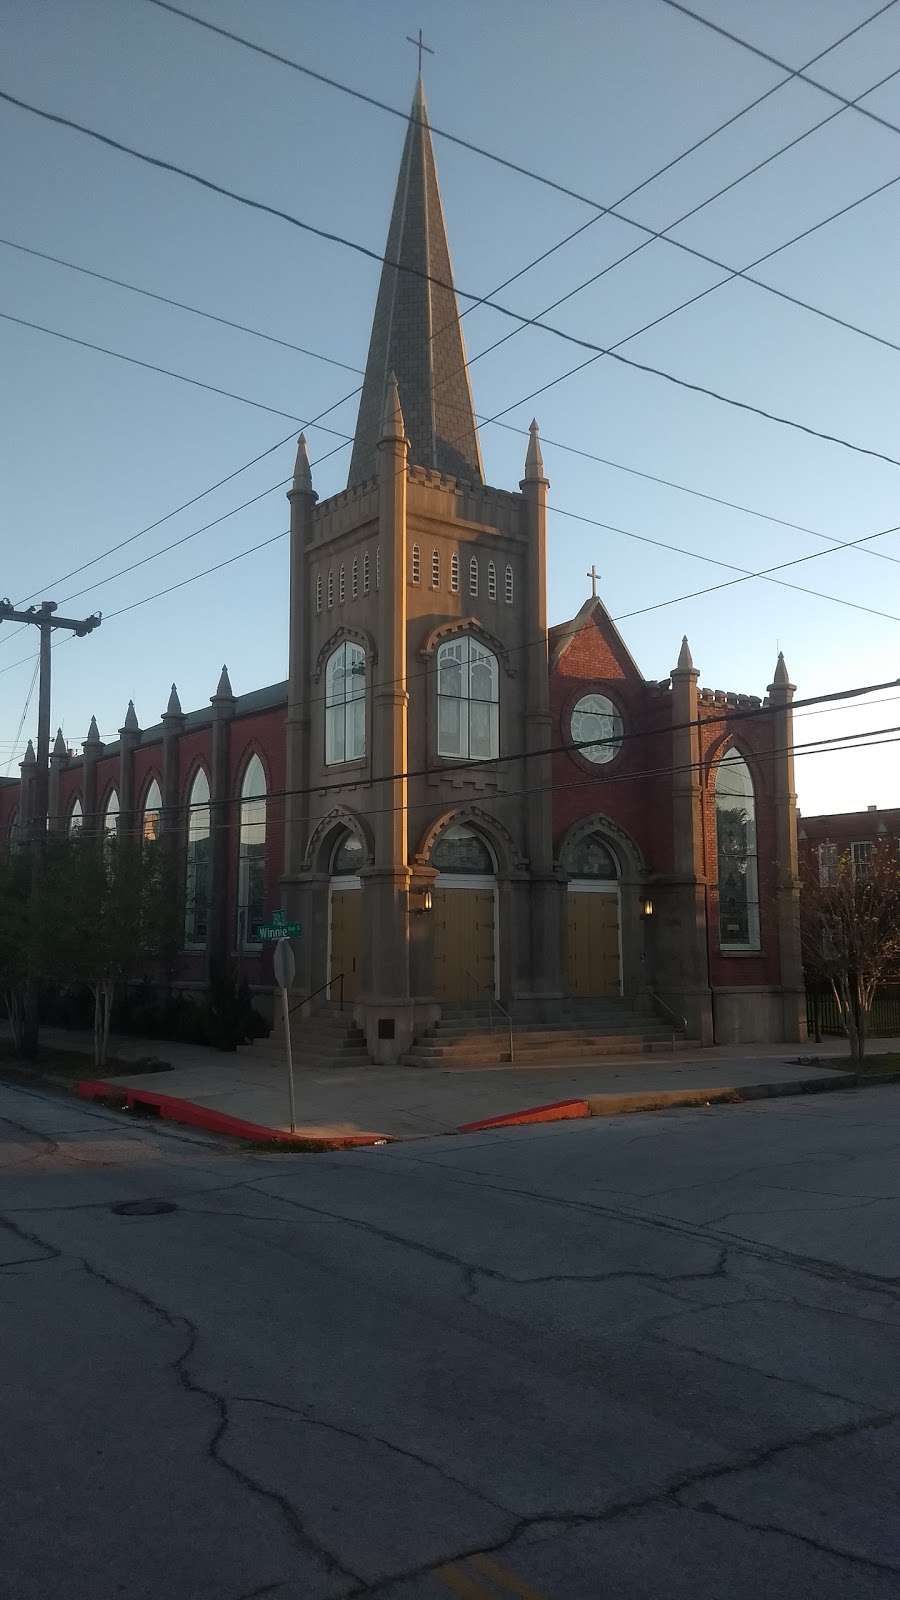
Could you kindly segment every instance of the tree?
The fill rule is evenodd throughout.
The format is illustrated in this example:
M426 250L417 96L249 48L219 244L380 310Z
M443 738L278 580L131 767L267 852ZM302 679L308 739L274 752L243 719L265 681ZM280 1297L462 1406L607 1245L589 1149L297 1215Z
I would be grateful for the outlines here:
M16 1053L22 1054L25 1043L25 1016L27 983L33 967L32 948L33 913L30 898L30 862L24 853L11 850L0 861L0 988L4 1007L11 1027Z
M857 1065L864 1056L870 1013L879 985L900 967L900 859L895 841L884 837L875 844L866 862L855 867L849 851L838 858L823 885L814 860L805 863L801 901L801 932L806 972L831 986L842 1024L849 1038L851 1058Z
M42 977L60 983L82 982L90 988L94 1003L93 1065L102 1069L107 1057L112 1004L117 987L153 969L167 966L176 936L177 898L175 864L172 853L159 842L112 838L101 841L83 835L51 843L35 902L36 927L35 958Z

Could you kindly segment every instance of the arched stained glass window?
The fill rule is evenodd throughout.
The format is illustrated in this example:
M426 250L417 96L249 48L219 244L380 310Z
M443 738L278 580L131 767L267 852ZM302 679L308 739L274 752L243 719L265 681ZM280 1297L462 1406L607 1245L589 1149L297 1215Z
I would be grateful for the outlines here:
M71 838L77 837L82 832L84 820L82 804L80 798L76 796L69 810L66 826L67 835Z
M326 664L325 683L325 763L331 765L364 757L366 748L366 655L362 646L345 640L333 651Z
M246 767L241 787L239 831L237 930L239 945L245 948L259 945L258 930L264 919L267 788L264 770L259 757L254 754Z
M617 864L611 850L598 832L590 832L566 841L561 852L560 863L567 874L572 878L606 880L615 880L618 876Z
M332 876L357 876L365 858L365 850L361 839L354 833L347 831L340 838L334 848L330 868Z
M489 848L482 837L464 824L451 824L439 836L434 845L431 855L431 865L442 873L483 876L494 875L495 864Z
M207 939L211 834L210 789L206 772L202 768L197 771L190 790L188 806L186 872L185 887L185 941L188 946L199 947L205 946Z
M145 842L150 842L159 839L162 801L159 783L154 779L149 786L145 798L142 819L142 837Z
M108 796L103 815L103 829L105 836L109 839L115 839L118 833L120 807L118 793L114 787Z
M497 657L468 633L441 644L437 654L438 694L438 755L485 760L499 755L499 677Z
M758 873L754 787L749 767L737 750L729 749L719 762L715 783L720 945L722 949L760 949Z

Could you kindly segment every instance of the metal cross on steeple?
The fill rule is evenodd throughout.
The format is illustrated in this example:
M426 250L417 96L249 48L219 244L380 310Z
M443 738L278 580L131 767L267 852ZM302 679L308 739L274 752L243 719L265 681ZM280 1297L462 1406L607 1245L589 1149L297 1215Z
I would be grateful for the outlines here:
M406 36L407 42L409 42L417 49L418 55L418 72L421 77L422 65L422 58L423 52L431 54L435 53L433 49L424 44L422 30L420 26L417 38L410 36Z
M597 599L597 585L600 575L597 571L594 562L586 575L591 579L592 585L592 598Z

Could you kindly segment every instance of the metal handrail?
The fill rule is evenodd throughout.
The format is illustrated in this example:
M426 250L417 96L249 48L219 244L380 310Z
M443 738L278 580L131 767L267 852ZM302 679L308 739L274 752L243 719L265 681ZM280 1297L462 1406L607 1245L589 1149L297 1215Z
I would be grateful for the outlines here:
M659 994L651 990L647 990L650 997L686 1035L688 1030L688 1023L686 1017L679 1015ZM676 1033L673 1027L672 1038L672 1048L674 1054L676 1047Z
M483 993L487 995L488 1001L490 1031L494 1032L493 1008L496 1007L507 1019L509 1056L510 1064L514 1063L514 1043L512 1015L507 1009L496 997L491 987L479 983L469 969L463 969L470 979L477 993Z
M339 983L339 1010L343 1011L344 973L329 978L314 991L289 1008L289 1015L309 1002L325 990L330 989L333 983Z

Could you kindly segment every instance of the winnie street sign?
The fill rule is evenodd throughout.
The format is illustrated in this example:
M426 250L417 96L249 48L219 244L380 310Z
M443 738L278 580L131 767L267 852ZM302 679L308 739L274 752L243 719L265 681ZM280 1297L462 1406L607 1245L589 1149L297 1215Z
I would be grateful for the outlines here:
M261 942L276 942L282 938L292 938L299 937L301 933L301 924L297 922L288 922L276 920L269 924L260 924L256 930L256 937Z

